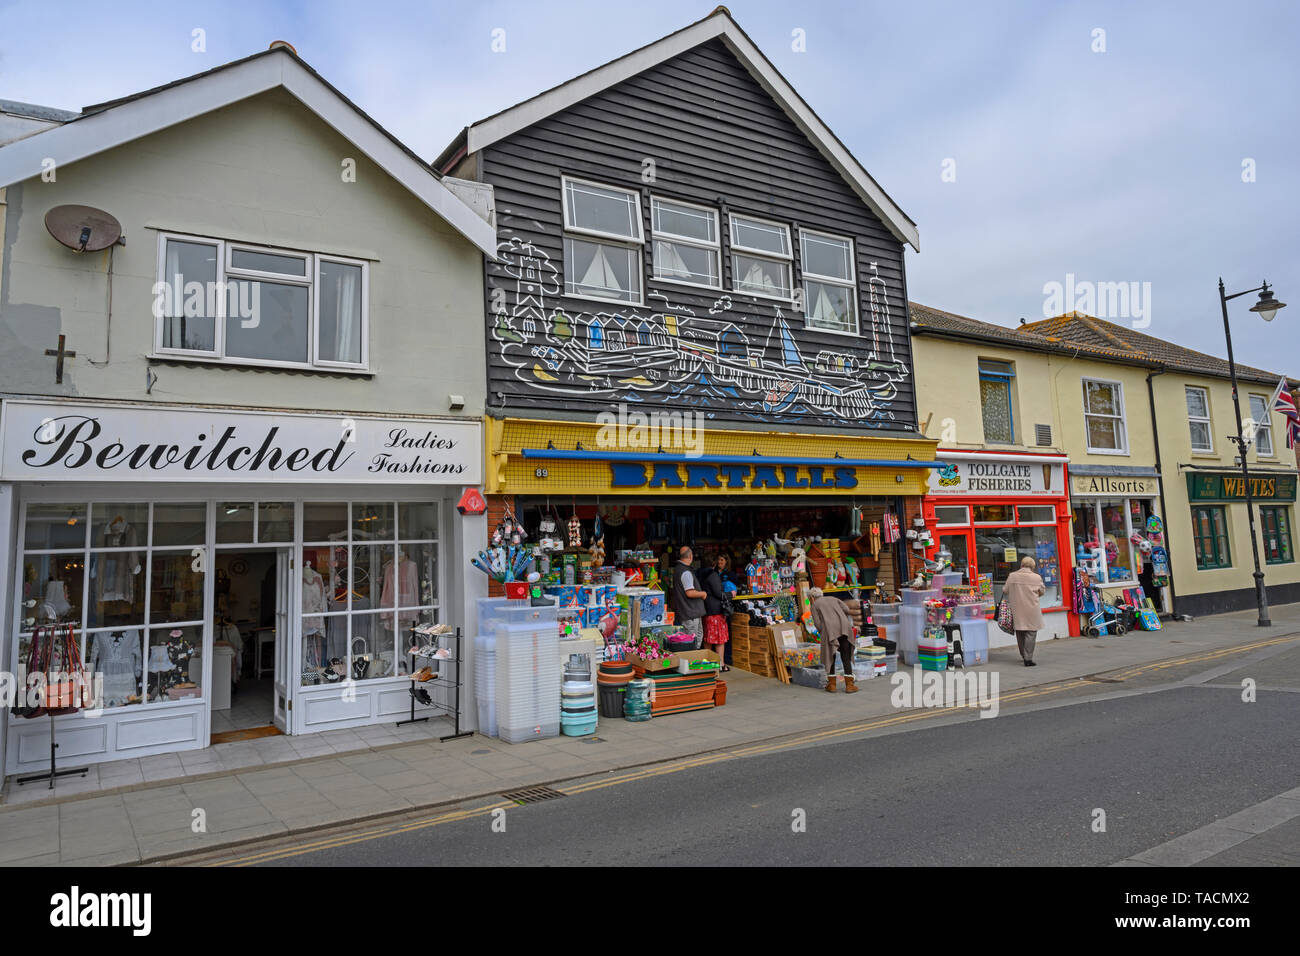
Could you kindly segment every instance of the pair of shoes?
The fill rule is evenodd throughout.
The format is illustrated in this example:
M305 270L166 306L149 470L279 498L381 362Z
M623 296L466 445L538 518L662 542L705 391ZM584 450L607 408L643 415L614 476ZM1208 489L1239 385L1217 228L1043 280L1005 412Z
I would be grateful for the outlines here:
M846 687L846 693L850 694L858 692L859 689L856 684L855 678L851 676L847 676L845 679Z
M1036 666L1035 662L1031 660L1024 660L1024 666L1029 667Z
M413 647L409 649L408 653L419 658L429 660L447 660L451 658L451 651L445 648L439 648L434 645L427 645L420 647Z
M730 667L726 665L722 665L721 670L721 672L726 673L724 672L728 672L732 669Z
M431 667L425 666L410 676L411 681L423 682L427 682L431 680L436 679L438 675L433 673Z
M412 684L410 690L412 697L422 704L427 705L432 705L433 701L430 695L426 689Z
M835 693L837 688L837 678L834 676L828 676L825 690L829 693Z

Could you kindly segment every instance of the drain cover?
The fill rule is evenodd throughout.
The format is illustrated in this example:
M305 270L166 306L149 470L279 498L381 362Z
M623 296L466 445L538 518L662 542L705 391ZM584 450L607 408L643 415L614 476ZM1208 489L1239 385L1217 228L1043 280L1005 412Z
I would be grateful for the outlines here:
M531 804L559 798L566 795L548 786L539 786L508 792L502 793L502 797L520 805Z

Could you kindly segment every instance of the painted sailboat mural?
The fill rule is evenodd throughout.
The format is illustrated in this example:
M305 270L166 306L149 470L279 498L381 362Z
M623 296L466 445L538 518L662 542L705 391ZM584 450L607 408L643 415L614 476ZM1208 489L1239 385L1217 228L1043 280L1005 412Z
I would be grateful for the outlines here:
M895 357L885 281L875 274L867 284L869 302L856 352L822 348L809 361L783 311L776 307L774 319L745 314L724 294L704 316L653 291L648 296L649 308L613 304L594 312L572 310L559 300L561 281L558 271L545 251L515 237L499 245L499 263L509 281L489 291L490 335L501 358L530 390L587 398L693 406L710 414L720 401L757 420L777 414L815 420L889 424L895 417L889 406L911 371ZM588 270L602 270L590 278L609 287L610 264L597 255ZM743 330L764 327L768 327L760 345Z

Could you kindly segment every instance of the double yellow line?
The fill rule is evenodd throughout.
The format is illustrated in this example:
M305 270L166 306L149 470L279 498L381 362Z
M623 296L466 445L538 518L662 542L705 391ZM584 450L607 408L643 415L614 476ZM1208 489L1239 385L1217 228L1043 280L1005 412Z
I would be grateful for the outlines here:
M952 714L979 706L972 703L963 707L930 708L877 718L855 724L804 734L774 742L757 744L684 759L668 764L652 766L565 788L564 795L576 795L737 759L775 752L864 732ZM519 806L514 801L502 800L480 808L447 812L433 817L354 833L336 835L314 841L213 862L210 866L246 866L294 857L489 815L496 810ZM1123 681L1149 671L1157 671L1184 664L1212 660L1296 640L1300 635L1291 635L1182 657L1116 672L1114 680ZM1083 678L1070 679L999 695L999 705L1042 697L1068 690L1096 686Z

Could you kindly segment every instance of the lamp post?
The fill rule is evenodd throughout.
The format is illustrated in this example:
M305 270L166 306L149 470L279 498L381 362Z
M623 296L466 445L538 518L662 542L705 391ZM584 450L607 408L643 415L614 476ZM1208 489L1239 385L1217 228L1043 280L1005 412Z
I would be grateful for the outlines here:
M1259 301L1249 310L1258 314L1267 322L1272 320L1278 310L1285 307L1285 303L1279 302L1274 298L1267 282L1258 287L1229 295L1226 294L1223 281L1220 276L1219 287L1237 429L1236 441L1243 479L1254 565L1254 576L1258 614L1257 625L1263 627L1271 626L1268 603L1264 581L1264 574L1261 569L1255 523L1254 505L1247 460L1247 444L1243 432L1236 371L1227 306L1229 300L1255 292L1259 292ZM1271 414L1271 409L1267 409L1265 414Z

